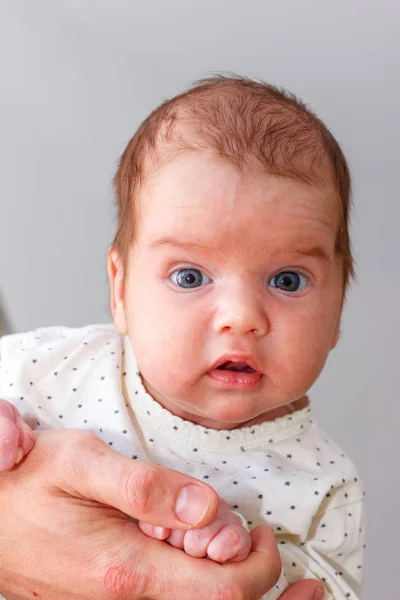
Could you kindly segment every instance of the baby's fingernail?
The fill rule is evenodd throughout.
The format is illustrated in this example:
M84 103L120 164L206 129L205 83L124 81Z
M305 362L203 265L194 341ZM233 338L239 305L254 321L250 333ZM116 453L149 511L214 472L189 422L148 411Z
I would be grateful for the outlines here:
M18 448L17 450L15 464L17 464L21 461L24 456L24 450L22 448Z
M189 524L195 525L201 521L208 509L210 502L210 498L206 489L201 486L189 484L181 490L177 498L175 509L176 516L182 521Z
M159 538L163 537L164 532L164 528L163 527L153 526L153 532L156 537Z
M325 596L325 591L323 587L322 586L318 586L320 587L315 588L312 600L323 600Z

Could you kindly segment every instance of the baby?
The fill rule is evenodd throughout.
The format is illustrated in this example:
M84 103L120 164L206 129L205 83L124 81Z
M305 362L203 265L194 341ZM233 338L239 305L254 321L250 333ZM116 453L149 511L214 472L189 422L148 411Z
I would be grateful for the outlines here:
M327 598L356 600L360 589L364 533L362 484L352 463L313 420L307 392L319 375L331 350L338 342L342 308L353 268L349 236L350 175L341 148L323 123L295 97L272 86L246 79L221 76L206 80L157 108L141 125L124 152L115 178L119 228L107 259L114 326L93 326L76 329L57 327L4 337L0 343L0 396L11 401L2 408L21 417L17 431L10 418L0 420L0 436L9 441L0 468L8 469L31 449L35 440L27 422L35 429L76 428L91 430L121 454L171 467L208 482L223 497L217 519L207 527L184 532L140 523L141 530L198 557L206 556L220 562L245 559L250 549L250 538L236 511L241 513L250 528L266 521L277 535L283 567L280 581L264 598L275 600L291 582L311 576L324 582Z

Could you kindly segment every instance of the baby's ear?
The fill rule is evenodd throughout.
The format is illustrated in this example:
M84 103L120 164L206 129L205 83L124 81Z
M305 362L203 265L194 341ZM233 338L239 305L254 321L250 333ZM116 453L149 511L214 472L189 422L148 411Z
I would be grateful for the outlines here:
M114 324L117 330L123 335L127 334L124 304L124 275L122 261L118 251L114 248L109 248L108 255L107 268L110 287L110 308Z

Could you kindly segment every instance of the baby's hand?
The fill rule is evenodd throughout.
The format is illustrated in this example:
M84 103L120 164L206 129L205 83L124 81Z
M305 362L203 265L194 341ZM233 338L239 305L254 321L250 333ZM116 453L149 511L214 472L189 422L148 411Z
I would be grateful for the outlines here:
M15 464L19 463L22 459L33 447L35 443L35 438L32 430L23 420L18 410L10 403L5 400L0 399L0 472L12 469Z
M216 518L206 527L187 531L183 530L171 530L166 528L153 526L139 521L139 528L150 537L168 541L172 546L182 549L188 554L194 557L207 557L220 563L244 560L250 552L251 546L251 540L250 535L243 525L239 517L233 513L227 503L221 499L219 508Z

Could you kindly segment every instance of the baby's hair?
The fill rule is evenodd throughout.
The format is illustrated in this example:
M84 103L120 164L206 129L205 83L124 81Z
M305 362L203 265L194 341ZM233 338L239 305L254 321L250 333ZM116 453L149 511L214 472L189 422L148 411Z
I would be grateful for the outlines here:
M340 219L336 242L336 255L343 259L344 293L354 273L354 266L349 235L350 201L350 174L346 160L338 143L325 125L304 103L291 93L262 81L254 81L244 77L219 75L196 82L189 90L163 103L151 113L138 129L123 153L114 179L118 212L118 227L113 245L119 252L124 265L134 238L137 219L137 201L140 191L156 169L163 163L181 151L211 149L240 168L246 166L272 174L289 177L311 185L332 186L338 191Z

